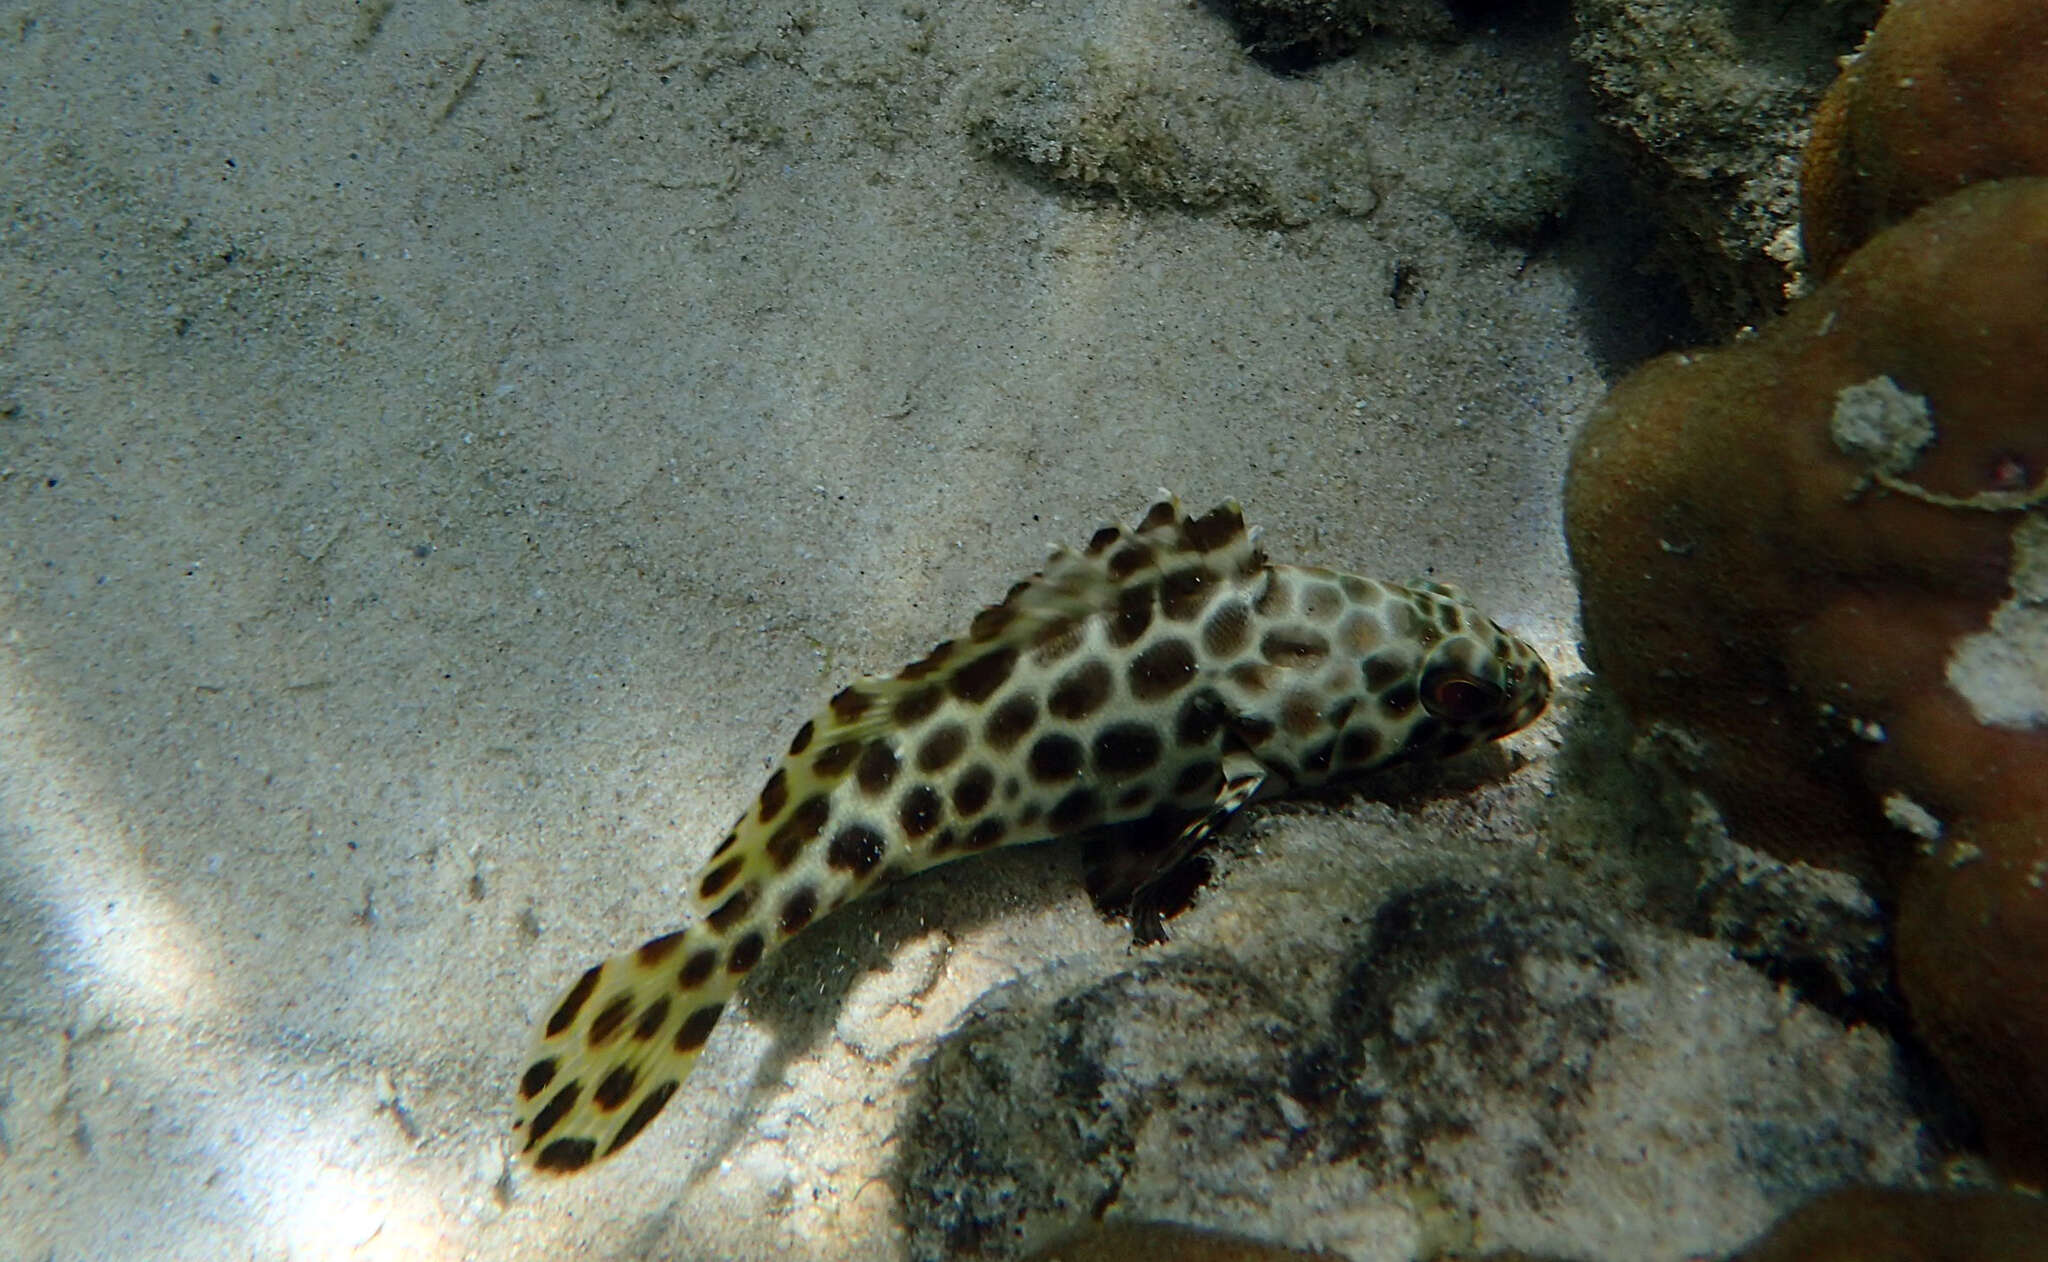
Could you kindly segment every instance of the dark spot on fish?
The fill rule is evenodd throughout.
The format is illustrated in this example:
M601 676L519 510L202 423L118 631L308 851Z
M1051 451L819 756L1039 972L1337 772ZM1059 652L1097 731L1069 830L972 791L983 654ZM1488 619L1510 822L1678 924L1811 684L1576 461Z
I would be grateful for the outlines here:
M793 935L806 927L817 913L817 895L811 887L805 886L792 893L783 903L779 915L779 924L783 933Z
M698 949L685 962L678 974L678 985L685 990L695 989L706 981L718 962L716 949L707 947Z
M714 931L722 934L728 931L748 914L755 900L755 890L752 884L739 889L707 917L707 922Z
M761 960L765 947L763 935L758 931L749 931L734 944L727 965L728 972L735 975L743 975L754 967Z
M1106 624L1107 638L1113 647L1127 647L1142 637L1151 624L1154 604L1154 586L1149 584L1124 589L1118 593L1114 610Z
M1108 698L1114 681L1108 666L1099 661L1091 661L1073 670L1056 685L1047 700L1047 709L1057 717L1069 720L1079 720L1095 712Z
M1340 739L1338 757L1346 766L1355 766L1372 761L1378 755L1380 744L1379 736L1369 729L1355 728L1345 731Z
M856 782L863 793L871 797L878 797L884 794L893 783L899 769L899 758L888 741L878 739L869 745L860 760L855 774Z
M682 1023L673 1042L674 1050L680 1053L696 1052L704 1044L722 1014L723 1003L713 1003L695 1011Z
M641 1016L636 1023L632 1037L637 1041L644 1042L652 1038L665 1022L671 1007L671 1000L665 995L659 997Z
M1281 667L1301 667L1313 665L1327 656L1330 650L1328 638L1307 628L1273 628L1263 636L1260 643L1260 654L1270 662Z
M546 1037L552 1038L559 1035L571 1025L590 996L598 981L602 966L593 966L584 973L552 1015L545 1028Z
M848 826L835 835L827 850L827 863L833 868L864 877L870 873L880 861L886 849L886 844L882 836L868 825L856 823Z
M607 1155L617 1152L639 1134L663 1108L679 1087L679 1081L671 1079L655 1088L640 1102L622 1125L606 1150Z
M909 790L899 804L898 821L905 835L912 840L921 838L935 827L943 816L943 804L937 791L930 785L920 784Z
M1146 771L1158 762L1163 744L1157 732L1147 725L1129 722L1109 724L1098 733L1092 743L1092 758L1096 772L1113 779L1121 779Z
M1191 695L1180 707L1175 725L1176 741L1183 746L1202 746L1212 741L1223 723L1225 713L1223 703L1213 690L1203 689Z
M930 774L940 771L953 763L964 750L967 742L966 728L959 723L949 723L940 727L927 736L917 751L916 766L921 773Z
M1113 553L1107 563L1107 572L1113 580L1122 581L1153 562L1154 554L1150 547L1141 543L1133 542Z
M971 704L982 703L1007 681L1015 667L1019 651L1013 646L1005 646L986 653L952 675L946 683L954 696Z
M1375 693L1382 693L1412 672L1412 663L1400 654L1378 653L1367 657L1362 665L1363 676L1368 688Z
M1182 770L1175 781L1174 792L1175 797L1186 797L1198 794L1211 797L1220 785L1222 776L1220 764L1213 761L1204 761L1190 765Z
M1038 718L1038 707L1034 698L1027 693L1017 693L1000 703L991 714L984 728L984 738L996 751L1007 751L1031 730Z
M993 794L995 780L992 772L987 766L977 765L966 771L955 784L952 791L952 805L956 814L963 817L970 817L977 814L987 806Z
M529 1131L529 1145L546 1137L573 1109L580 1096L581 1088L580 1080L573 1080L560 1088L556 1093L535 1117Z
M535 1164L537 1169L557 1173L569 1173L584 1169L594 1158L596 1145L594 1140L586 1138L565 1138L549 1143L536 1155Z
M1084 756L1083 749L1075 739L1060 733L1050 733L1036 740L1029 753L1028 764L1032 777L1042 783L1058 783L1070 780L1081 770Z
M653 939L642 945L636 953L637 962L643 967L652 968L660 966L679 947L684 936L683 931L676 931Z
M1383 629L1375 618L1364 612L1355 610L1342 621L1339 630L1339 636L1346 651L1355 655L1363 653L1379 644L1383 637Z
M948 640L940 643L923 658L903 668L896 677L900 681L913 682L923 679L939 669L950 656L955 646L954 641Z
M1186 530L1188 542L1199 551L1206 553L1224 548L1244 534L1244 524L1240 512L1228 505L1222 505L1189 522Z
M852 723L866 713L873 703L874 697L855 686L848 686L833 696L828 703L828 707L836 720L843 725Z
M593 1094L592 1099L599 1109L608 1113L616 1110L631 1094L638 1075L630 1065L617 1065L600 1082Z
M897 700L892 711L892 720L899 726L907 728L919 724L935 712L943 699L943 692L935 685L926 685L909 692Z
M522 1076L519 1091L522 1099L531 1099L547 1087L553 1079L559 1067L557 1059L552 1057L534 1062Z
M1301 765L1304 770L1318 776L1327 774L1331 767L1335 749L1335 742L1327 741L1312 748L1303 755Z
M783 768L777 767L760 793L758 817L762 824L770 823L788 803L787 777Z
M1071 832L1093 822L1101 814L1101 798L1092 788L1082 787L1070 791L1057 802L1047 816L1048 826L1058 833Z
M1311 693L1296 691L1289 694L1283 701L1281 707L1281 722L1286 731L1297 737L1305 737L1315 734L1324 726L1319 699Z
M631 994L623 994L618 996L599 1012L590 1025L586 1037L588 1045L592 1048L601 1047L615 1035L634 1007Z
M1006 603L984 608L970 623L970 635L975 642L983 642L993 639L1002 633L1016 617L1016 610Z
M1232 684L1251 697L1261 697L1272 689L1278 677L1278 669L1264 662L1242 662L1229 668L1228 677Z
M1033 639L1033 661L1041 665L1051 665L1071 655L1084 641L1084 625L1074 618L1061 618L1048 623Z
M1166 696L1192 682L1196 674L1196 661L1193 651L1186 642L1178 639L1167 639L1154 644L1138 655L1129 668L1128 681L1132 695L1139 700L1152 700Z
M1212 656L1221 657L1234 656L1242 650L1249 639L1250 613L1241 601L1231 600L1219 605L1207 620L1202 633L1204 650Z
M764 848L776 872L786 871L792 865L808 843L817 837L829 818L830 810L827 794L819 793L808 798L771 835Z
M1261 617L1272 618L1285 614L1292 609L1293 596L1291 587L1278 571L1269 570L1265 584L1255 600L1254 607Z
M793 756L802 754L809 746L815 735L815 725L813 721L807 719L794 736L788 748L788 755Z
M1343 607L1343 598L1338 589L1326 583L1315 583L1307 586L1301 596L1301 608L1304 615L1314 622L1326 622L1335 619Z
M1404 681L1389 689L1380 697L1380 705L1383 713L1396 717L1405 716L1416 707L1419 694L1414 682Z
M1408 734L1405 743L1406 750L1419 754L1434 755L1442 752L1439 747L1446 733L1445 726L1434 717L1425 715L1416 722Z
M708 871L700 881L699 896L705 899L715 898L724 892L738 876L743 865L743 858L734 856Z
M1174 621L1190 621L1197 617L1215 595L1218 577L1213 569L1199 565L1180 570L1166 577L1160 584L1159 604L1165 617Z
M845 773L862 753L864 742L857 740L842 740L824 748L813 761L813 772L822 779L834 780Z

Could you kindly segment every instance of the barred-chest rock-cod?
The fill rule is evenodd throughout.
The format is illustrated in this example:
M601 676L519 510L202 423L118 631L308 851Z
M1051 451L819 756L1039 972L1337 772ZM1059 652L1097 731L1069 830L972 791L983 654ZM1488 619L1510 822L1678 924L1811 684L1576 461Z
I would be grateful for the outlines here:
M686 925L585 971L548 1014L519 1084L515 1147L535 1169L571 1173L620 1150L643 1130L680 1088L734 990L770 951L880 883L993 849L1094 830L1086 876L1099 904L1129 909L1140 940L1159 938L1156 887L1247 803L1409 760L1448 756L1523 728L1545 709L1552 681L1539 656L1439 583L1401 586L1315 568L1269 563L1234 502L1192 518L1165 492L1134 528L1106 527L1079 554L1063 549L953 638L895 675L851 684L797 731L784 758L698 875Z

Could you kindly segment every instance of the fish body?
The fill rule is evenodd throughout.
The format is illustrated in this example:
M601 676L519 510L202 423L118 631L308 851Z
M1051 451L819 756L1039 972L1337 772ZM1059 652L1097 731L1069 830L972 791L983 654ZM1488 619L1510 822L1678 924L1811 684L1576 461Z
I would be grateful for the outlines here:
M1133 528L1105 527L1082 552L1056 551L1042 570L975 617L967 632L894 675L849 685L799 730L765 786L699 872L686 925L585 971L547 1017L519 1085L515 1145L533 1168L562 1174L613 1154L642 1131L678 1090L738 984L773 949L878 884L992 849L1123 824L1129 837L1105 850L1089 875L1099 901L1132 906L1141 931L1150 883L1195 852L1245 803L1412 759L1448 756L1526 726L1548 703L1550 675L1536 653L1441 585L1401 586L1315 568L1269 563L1234 502L1192 518L1166 495Z

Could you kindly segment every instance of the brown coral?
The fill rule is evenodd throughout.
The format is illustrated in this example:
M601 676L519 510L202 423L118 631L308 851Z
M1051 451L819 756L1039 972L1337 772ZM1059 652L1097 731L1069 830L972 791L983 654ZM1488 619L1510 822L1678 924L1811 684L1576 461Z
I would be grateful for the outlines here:
M1323 1252L1310 1252L1235 1236L1164 1223L1134 1223L1097 1226L1064 1242L1031 1255L1029 1262L1242 1262L1336 1262L1336 1255Z
M1984 713L1986 691L2041 688L2048 664L2019 650L2017 683L1969 676L1971 637L1986 636L2014 581L2015 538L2048 481L2048 219L2048 178L1975 185L1879 235L1758 339L1716 352L1665 357L1619 385L1579 439L1567 488L1567 535L1582 579L1586 635L1597 665L1640 722L1662 731L1748 841L1787 858L1854 867L1898 895L1901 979L1920 1025L1982 1117L1994 1152L2016 1176L2048 1184L2048 718Z
M1788 1216L1765 1237L1730 1262L2048 1262L2048 1204L2015 1195L1916 1192L1893 1189L1854 1189L1822 1197Z
M1971 182L2048 173L2048 7L2039 0L1899 0L1881 18L1859 58L1841 75L1818 109L1801 171L1804 248L1817 274L1829 274L1871 234Z

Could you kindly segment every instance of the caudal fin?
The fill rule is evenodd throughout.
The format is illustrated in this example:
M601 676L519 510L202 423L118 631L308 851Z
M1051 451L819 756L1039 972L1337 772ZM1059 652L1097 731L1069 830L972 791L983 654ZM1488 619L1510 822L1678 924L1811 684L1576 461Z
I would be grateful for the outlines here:
M678 1091L722 1013L735 980L721 967L716 935L701 925L660 937L586 971L549 1014L519 1083L515 1140L521 1159L543 1173L571 1173L617 1152L642 1131Z

